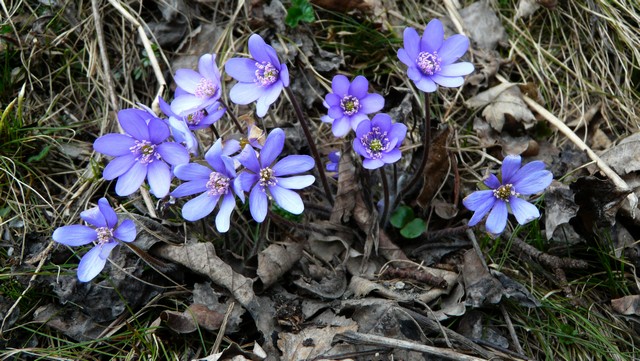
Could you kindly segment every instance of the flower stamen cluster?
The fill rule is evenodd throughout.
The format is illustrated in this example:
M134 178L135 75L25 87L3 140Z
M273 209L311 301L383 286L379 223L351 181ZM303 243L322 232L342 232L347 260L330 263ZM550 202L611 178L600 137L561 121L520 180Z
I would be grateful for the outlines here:
M270 62L263 62L261 63L257 62L255 63L256 69L255 73L256 79L256 83L263 87L268 86L276 82L278 78L279 70Z
M202 77L195 88L194 95L198 98L202 99L211 97L215 95L217 88L215 84L209 79Z
M370 159L379 159L382 157L382 153L388 149L389 143L389 139L386 131L382 132L379 127L373 127L370 132L363 135L360 140L362 144L365 148Z
M277 184L277 180L272 169L268 167L267 167L260 169L259 176L259 184L262 188L264 192L265 188L266 187L274 186Z
M350 116L358 112L362 106L358 98L351 95L346 95L341 99L340 104L340 106L346 115Z
M506 185L502 185L496 189L493 190L493 194L496 199L502 200L506 202L509 202L509 198L512 196L516 196L520 195L517 192L516 193L512 184L504 184Z
M140 141L136 139L135 145L129 148L132 153L136 155L135 160L143 164L147 164L151 163L155 160L160 160L161 158L160 154L156 150L156 146L149 141L145 140Z
M99 227L95 229L97 236L97 240L99 244L103 244L109 242L113 239L113 231L111 228L107 227Z
M442 59L438 55L436 50L432 53L424 51L419 53L418 57L415 62L424 75L432 75L440 71L441 71L441 63Z
M223 195L227 193L231 182L230 178L218 172L212 171L209 177L209 181L206 183L206 187L208 190L208 194L212 196L218 196Z
M202 120L206 115L204 110L198 110L194 112L189 114L188 114L185 118L186 123L190 126L197 126Z

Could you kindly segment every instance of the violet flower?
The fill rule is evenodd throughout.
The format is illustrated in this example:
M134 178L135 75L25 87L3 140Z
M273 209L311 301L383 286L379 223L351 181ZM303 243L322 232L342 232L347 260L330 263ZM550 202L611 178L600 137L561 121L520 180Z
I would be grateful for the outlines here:
M289 176L312 169L315 165L313 158L306 155L288 155L274 164L275 160L283 150L285 139L284 131L277 127L269 133L258 158L254 149L248 144L237 158L246 169L236 177L235 182L246 192L250 191L249 200L250 212L255 221L260 222L264 221L268 211L268 195L270 195L281 208L293 214L300 214L305 210L301 197L291 189L301 189L311 185L315 180L315 176L309 175Z
M208 106L183 115L174 112L171 107L163 98L159 97L158 99L160 108L167 117L172 117L184 121L190 130L197 130L206 128L215 123L223 116L226 110L221 104L222 103L216 101ZM176 99L179 95L180 89L176 89Z
M338 172L339 167L339 163L341 155L341 151L333 151L328 154L328 157L329 161L326 165L326 170L330 172Z
M70 246L80 246L95 242L95 246L81 258L77 271L78 279L82 282L88 282L97 276L102 270L106 264L107 259L114 247L118 246L118 240L125 242L132 242L136 236L136 228L134 222L129 219L123 220L118 226L118 217L106 198L101 198L98 202L98 206L87 210L81 213L80 217L95 228L79 224L59 227L53 233L52 237L54 241Z
M380 113L373 117L372 121L366 120L361 122L356 131L356 137L353 142L353 149L359 154L365 158L363 161L363 167L367 169L376 169L381 167L386 164L397 162L402 157L399 148L406 135L407 127L401 123L396 123L392 124L392 119L388 114Z
M421 91L428 92L434 92L437 88L436 84L446 87L460 87L464 82L463 76L471 73L474 69L473 63L465 62L454 63L467 51L469 44L468 38L460 34L453 35L445 40L443 24L437 19L433 19L427 25L421 39L415 29L409 27L404 30L404 48L399 49L398 54L399 60L409 67L407 72L408 76Z
M216 54L206 54L200 57L198 65L198 72L191 69L177 69L174 79L180 90L177 90L175 99L171 102L171 108L174 113L181 115L186 115L207 108L216 102L221 96L220 72L215 62Z
M139 189L146 178L152 192L158 199L168 195L172 176L169 165L177 165L189 162L189 155L186 149L180 144L166 141L170 134L169 127L162 120L143 110L137 109L123 109L118 114L118 118L123 130L128 134L107 134L97 139L94 143L94 148L97 152L117 158L110 161L103 171L103 177L107 180L118 178L116 185L116 193L121 196L127 196Z
M509 155L503 159L501 171L502 182L492 173L483 183L491 189L475 191L463 200L465 207L475 212L467 225L475 226L490 211L486 221L486 228L489 233L496 234L501 234L506 226L509 210L514 214L519 224L523 225L539 217L540 213L535 206L520 197L541 192L549 186L553 177L552 173L544 169L546 165L541 161L533 161L521 167L521 157L516 155Z
M289 74L286 64L281 64L278 58L276 51L271 46L267 45L259 35L253 34L249 39L248 44L248 48L252 58L235 58L229 59L225 65L225 72L238 81L230 91L229 97L234 103L244 105L257 101L256 108L256 113L259 117L263 117L267 112L270 105L275 102L283 89L289 85Z
M218 204L219 209L215 219L216 228L220 232L225 232L229 230L231 214L236 204L232 190L236 173L233 160L224 154L221 139L218 139L205 155L205 159L213 169L197 163L193 163L178 165L173 172L179 179L187 181L179 186L170 194L174 197L183 197L199 193L201 194L185 203L182 209L182 216L189 221L195 221L209 215ZM236 187L233 191L244 201L244 194L240 188Z
M367 93L369 85L367 79L363 76L358 76L351 82L343 75L336 75L332 81L332 93L326 94L324 105L328 110L328 116L322 118L323 122L332 122L332 132L337 137L344 137L351 129L356 130L359 123L368 118L367 114L373 113L382 109L384 105L384 99L381 95L373 93Z

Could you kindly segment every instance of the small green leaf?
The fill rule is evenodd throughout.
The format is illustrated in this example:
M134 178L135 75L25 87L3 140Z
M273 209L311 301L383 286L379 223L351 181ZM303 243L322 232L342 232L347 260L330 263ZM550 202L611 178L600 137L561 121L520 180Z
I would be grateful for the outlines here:
M401 228L407 224L407 223L415 218L413 210L409 206L402 205L395 209L391 215L390 222L393 226L397 228Z
M411 239L419 237L426 229L426 225L425 221L419 218L415 218L405 225L400 231L401 235L406 238Z
M50 149L50 146L46 146L36 155L32 156L27 159L27 163L39 162L40 161L47 155Z
M285 19L285 23L290 27L294 28L298 25L300 21L311 22L315 21L315 15L312 7L308 0L293 0L291 7L287 11L287 15Z
M286 18L285 19L285 23L289 26L293 28L295 28L298 24L302 17L303 16L302 11L299 7L292 7L288 9Z

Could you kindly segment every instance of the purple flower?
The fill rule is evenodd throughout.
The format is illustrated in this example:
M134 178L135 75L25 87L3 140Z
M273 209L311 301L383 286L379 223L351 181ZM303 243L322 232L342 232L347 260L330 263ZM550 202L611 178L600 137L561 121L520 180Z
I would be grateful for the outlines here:
M171 108L174 113L182 115L186 115L207 108L216 102L221 96L220 72L215 62L216 54L206 54L200 57L198 67L198 72L191 69L177 69L174 79L180 90L177 90L175 99L171 102Z
M159 97L158 99L160 108L167 117L174 117L177 119L184 121L190 130L197 130L206 128L215 123L223 116L226 110L221 104L222 103L216 101L208 106L194 111L185 115L181 115L173 111L170 105L165 102L163 98ZM176 92L176 98L178 97L179 89Z
M333 151L328 154L328 157L329 161L326 165L326 170L330 172L338 172L340 158L341 156L341 152L339 151Z
M437 88L436 84L446 87L460 87L464 82L463 76L471 73L474 69L473 63L465 62L454 63L467 51L469 44L468 38L460 34L453 35L445 40L443 24L438 20L433 18L427 25L421 39L415 29L409 27L404 30L404 48L399 49L398 56L401 62L408 66L408 76L421 91L428 92L434 92Z
M159 198L166 196L169 192L172 175L168 164L173 165L183 164L189 162L189 155L186 149L178 143L166 141L170 134L169 128L162 120L143 110L137 109L123 109L118 114L118 118L123 130L128 134L107 134L97 139L94 143L94 149L99 152L116 158L109 162L103 172L103 177L107 180L118 178L116 185L116 193L121 196L127 196L139 189L143 182L147 179L152 193Z
M252 58L235 58L229 59L225 65L225 72L238 81L231 90L229 95L231 100L235 103L245 105L253 102L257 100L256 113L259 117L263 117L266 113L270 105L276 101L283 88L289 86L289 75L287 65L281 64L273 47L267 45L259 35L254 34L249 38L248 47Z
M219 232L228 232L231 214L236 204L232 189L236 173L233 160L224 154L221 140L219 138L205 155L205 159L214 170L200 164L193 163L178 165L173 172L179 179L186 180L170 194L175 197L183 197L199 193L203 193L195 198L188 201L182 208L182 214L185 219L191 221L196 221L210 214L219 203L219 209L215 219L216 227ZM240 188L235 187L234 192L244 201L244 194Z
M353 149L359 154L364 157L363 164L364 168L371 169L376 169L386 164L397 162L402 157L399 148L406 135L407 128L404 124L398 123L392 124L392 120L390 116L384 113L379 113L373 117L372 121L366 120L361 122L356 131L356 137L353 142Z
M106 198L101 198L98 202L98 206L87 210L81 213L80 217L95 228L83 225L73 225L60 227L55 230L52 236L54 241L70 246L81 246L94 242L98 243L93 248L82 257L77 271L78 279L82 282L88 282L98 275L104 267L107 259L114 247L118 245L118 240L125 242L132 242L136 236L136 228L134 222L128 219L124 220L118 226L118 217Z
M469 226L475 225L490 211L486 221L486 228L489 233L496 234L502 233L506 225L509 208L515 216L519 224L523 225L539 217L540 213L536 207L520 197L541 192L549 186L553 177L552 173L544 169L546 165L541 161L533 161L521 167L521 156L510 155L504 158L501 171L502 184L496 175L491 174L483 183L491 189L473 192L462 201L465 207L475 212L469 222Z
M315 177L311 175L284 177L312 169L315 163L312 157L305 155L289 155L273 164L284 148L285 135L283 129L277 128L271 131L268 136L258 158L254 149L248 144L237 158L246 169L235 180L240 188L247 192L250 191L249 200L250 211L255 221L260 222L264 221L268 210L268 194L270 194L278 205L285 210L294 214L301 214L305 208L299 195L290 189L301 189L310 185L315 181Z
M333 92L326 95L324 104L328 109L328 116L321 119L326 122L332 122L332 128L333 134L337 137L344 137L351 129L356 130L359 123L368 118L367 114L373 113L382 109L384 105L384 99L381 95L367 92L369 85L367 79L363 76L358 76L350 83L348 79L343 75L336 75L332 81L332 88Z

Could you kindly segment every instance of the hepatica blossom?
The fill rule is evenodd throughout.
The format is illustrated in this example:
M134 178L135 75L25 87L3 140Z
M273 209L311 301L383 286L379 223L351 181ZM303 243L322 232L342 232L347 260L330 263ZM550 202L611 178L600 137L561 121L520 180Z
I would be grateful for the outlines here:
M428 23L421 38L415 29L409 27L404 30L404 48L399 49L398 54L399 60L409 67L407 74L419 89L425 92L434 92L437 88L436 84L446 87L460 87L464 82L463 76L471 73L474 69L473 63L465 62L454 63L468 50L469 40L464 35L456 34L444 40L444 27L439 20L433 19Z
M106 198L101 198L98 202L98 206L87 210L81 213L80 217L93 227L82 225L73 225L60 227L55 230L52 236L54 241L70 246L81 246L94 242L95 246L81 258L77 272L78 278L81 282L87 282L93 279L102 271L111 252L118 244L118 240L125 242L132 242L136 236L136 228L134 222L128 219L124 220L118 225L118 217Z
M191 69L177 69L174 79L179 88L176 92L176 96L171 105L172 112L182 115L187 115L207 108L216 102L221 97L220 82L220 72L215 62L216 54L206 54L200 57L198 65L198 72Z
M234 191L244 201L244 194L240 188L232 189L236 173L233 160L229 157L223 154L222 143L219 138L205 155L205 159L211 168L195 163L178 165L173 172L179 179L186 180L170 194L175 197L183 197L199 193L202 193L195 198L188 201L182 208L182 214L185 219L191 221L195 221L209 215L218 204L219 209L215 219L216 229L221 232L228 232L231 214L235 206Z
M344 137L351 129L356 130L359 123L368 118L367 114L373 113L382 109L384 105L384 99L381 95L373 93L368 93L368 88L369 84L367 80L364 76L358 76L351 82L343 75L336 75L332 81L332 92L326 95L324 104L328 109L328 117L323 117L323 121L332 123L332 132L337 137Z
M255 34L249 38L248 47L252 58L235 58L229 59L225 65L225 72L238 81L230 91L229 97L234 103L245 105L257 101L256 109L256 113L259 117L263 117L266 113L270 105L275 102L283 89L289 85L289 74L286 64L281 64L273 47L267 45L259 35Z
M407 128L404 124L398 123L392 124L392 118L383 112L374 116L371 121L365 120L361 122L356 131L356 137L353 142L353 149L359 154L364 157L363 164L364 168L371 169L376 169L381 167L386 164L397 162L402 157L399 148L406 135Z
M302 214L304 206L300 196L291 189L301 189L310 185L315 181L315 177L311 175L304 175L292 176L292 175L309 170L314 167L315 163L312 157L305 155L289 155L276 162L275 161L282 151L284 146L285 136L283 129L277 128L269 133L258 158L254 149L248 144L237 158L246 169L238 175L235 181L245 192L250 192L249 199L250 212L255 221L260 222L264 221L268 211L268 200L269 194L282 209L294 214Z
M223 116L226 110L221 104L220 102L215 102L207 106L182 115L174 112L169 104L168 105L162 97L158 98L160 110L168 117L172 117L184 121L187 126L190 130L197 130L206 128L215 123ZM177 99L179 91L176 91L176 99Z
M501 172L502 182L492 173L483 183L491 189L473 192L462 201L465 207L475 212L469 222L469 226L473 226L480 222L488 212L486 228L489 233L496 234L502 233L506 225L509 210L513 213L519 224L523 225L539 217L540 213L534 205L521 198L521 197L541 192L549 186L553 177L552 173L544 169L546 165L541 161L533 161L521 167L521 156L509 155L503 161Z
M161 198L168 194L172 177L169 165L173 166L189 162L189 155L186 149L178 143L166 141L170 134L169 127L162 120L143 110L137 109L125 109L118 112L118 118L122 128L128 134L107 134L97 139L94 143L94 149L100 153L115 157L104 169L103 176L106 180L112 180L118 178L116 185L116 193L121 196L127 196L139 189L146 178L152 192L156 197Z

